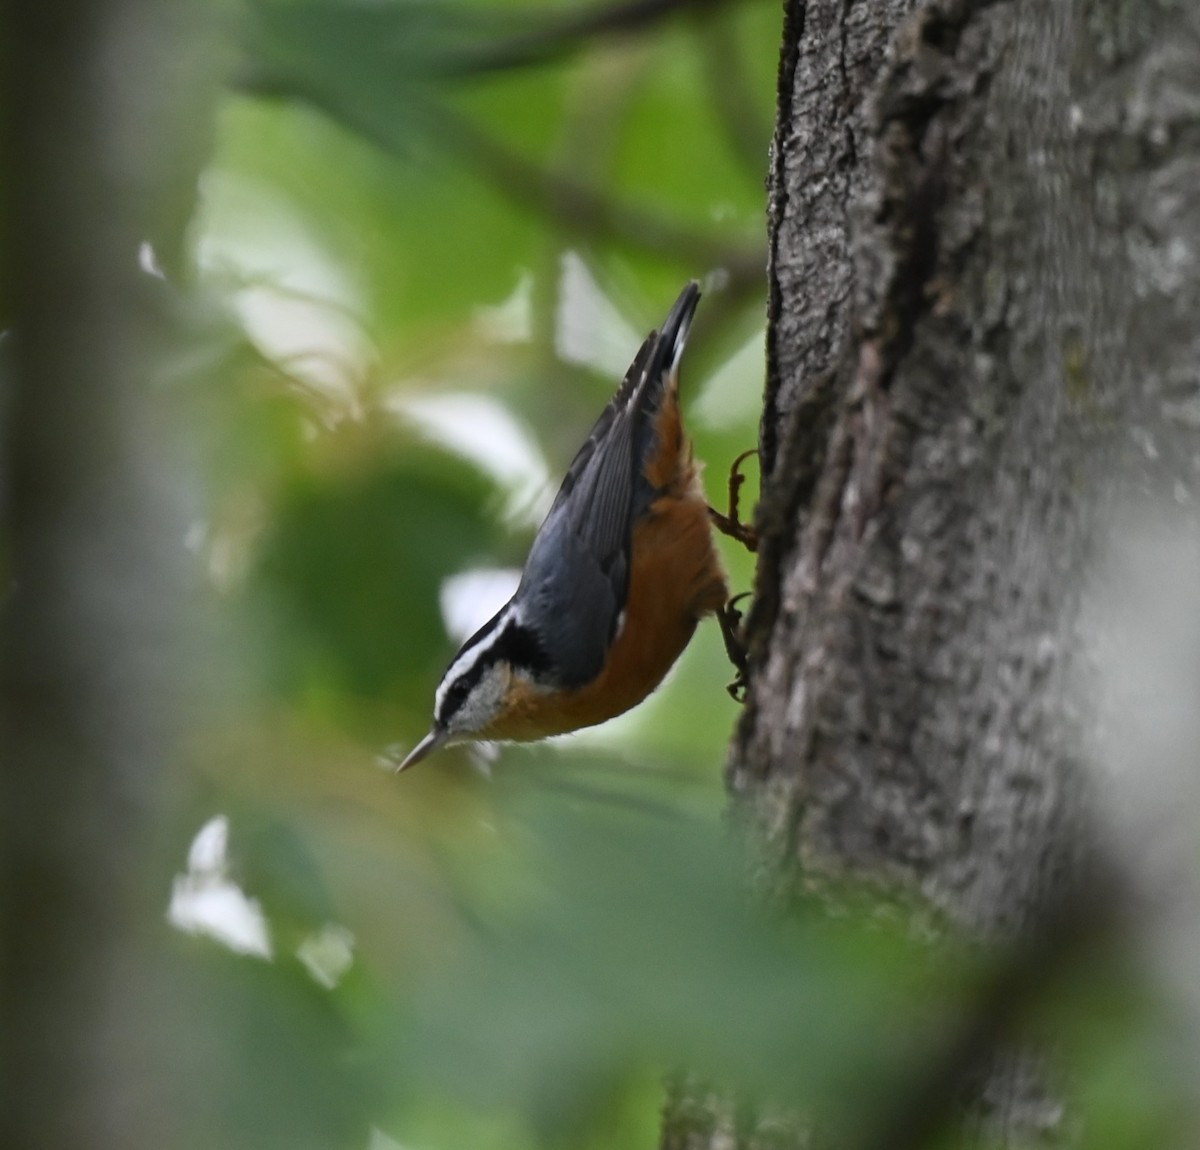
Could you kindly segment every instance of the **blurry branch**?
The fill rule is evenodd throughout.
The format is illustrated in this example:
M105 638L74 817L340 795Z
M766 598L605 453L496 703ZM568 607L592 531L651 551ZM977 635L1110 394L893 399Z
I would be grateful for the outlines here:
M562 173L546 169L504 147L462 119L447 120L442 139L464 163L474 168L491 186L519 208L540 214L571 234L590 240L611 242L666 256L695 269L701 264L724 272L731 288L751 281L757 286L765 281L765 250L754 247L741 247L675 223L660 215L621 202Z
M623 3L595 6L550 19L540 16L535 19L541 26L519 34L452 54L438 71L448 75L477 75L547 63L569 55L597 38L631 36L639 33L679 11L707 12L728 6L741 0L627 0Z
M542 11L503 13L479 4L408 1L401 3L349 6L336 0L249 0L242 34L254 57L296 60L295 51L307 54L315 44L323 50L316 69L321 72L331 61L354 65L385 83L400 84L419 80L478 77L551 63L593 46L597 41L634 37L682 11L701 17L746 0L622 0L549 15Z
M758 112L751 95L751 88L739 47L734 38L736 30L726 10L719 10L696 20L696 36L704 67L705 80L711 101L731 152L761 186L766 177L771 126Z
M519 209L541 215L571 235L589 241L607 242L670 258L686 266L693 275L701 266L722 271L729 294L739 299L765 282L766 250L734 245L615 199L564 174L545 169L493 140L462 117L427 105L421 110L427 135L465 167L472 169L490 186ZM379 118L332 93L307 84L303 80L243 71L236 80L243 91L260 98L283 99L307 103L386 151L402 152L412 137L402 129L393 130Z
M931 1144L969 1105L971 1088L986 1080L998 1057L1021 1057L1009 1048L1035 1012L1081 963L1116 940L1132 911L1121 877L1102 864L1096 864L1080 882L1045 912L982 979L957 1028L898 1093L892 1106L884 1108L880 1119L857 1144L858 1150L918 1150Z
M670 258L682 266L689 277L712 271L717 281L705 314L704 339L713 339L765 287L767 254L764 248L735 245L710 235L684 227L662 216L623 203L561 173L545 169L501 145L462 119L455 119L440 136L442 142L504 197L521 209L537 213L568 235L592 242L609 243Z

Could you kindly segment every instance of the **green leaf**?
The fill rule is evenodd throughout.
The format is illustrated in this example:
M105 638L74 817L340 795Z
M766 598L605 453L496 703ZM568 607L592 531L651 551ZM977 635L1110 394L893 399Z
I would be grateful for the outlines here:
M522 911L485 924L474 944L430 976L417 992L406 1056L425 1088L483 1108L517 1105L553 1138L592 1121L631 1067L682 1066L729 1089L841 1118L885 1090L904 1053L932 1037L954 999L952 966L931 978L930 955L875 923L833 918L814 902L785 925L753 902L743 880L744 869L717 823L672 815L648 797L595 786L590 800L514 788L509 815L532 848L523 862L528 894Z
M391 458L339 479L311 476L298 480L284 495L258 558L250 598L273 614L276 681L287 692L333 704L342 696L370 700L416 698L450 650L437 605L440 582L495 545L498 537L489 511L494 490L469 464L424 445L408 441Z

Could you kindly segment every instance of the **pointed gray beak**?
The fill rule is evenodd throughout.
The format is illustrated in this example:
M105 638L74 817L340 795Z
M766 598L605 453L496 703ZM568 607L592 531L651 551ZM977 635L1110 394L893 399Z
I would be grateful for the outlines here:
M395 770L395 773L399 773L418 763L430 755L446 743L450 737L448 731L439 729L435 727L411 751Z

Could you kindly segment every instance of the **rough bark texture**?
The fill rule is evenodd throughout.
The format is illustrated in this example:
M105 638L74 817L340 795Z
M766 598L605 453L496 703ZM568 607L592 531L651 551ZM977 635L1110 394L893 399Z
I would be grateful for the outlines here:
M770 193L771 281L758 586L749 623L752 689L728 770L736 806L765 841L769 871L786 886L848 873L920 893L932 906L985 937L1012 937L1071 887L1092 847L1083 736L1092 718L1078 685L1080 594L1115 501L1135 490L1189 502L1197 496L1200 396L1195 329L1200 278L1200 13L1190 2L925 0L788 0ZM1016 1063L985 1090L986 1128L1006 1144L1056 1126L1060 1111ZM676 1136L673 1148L752 1144L706 1132L698 1120Z
M847 74L840 45L793 14L800 38L790 104L784 99L771 197L776 241L762 523L765 545L751 633L757 676L730 774L734 792L754 807L781 859L883 874L918 887L938 906L985 930L1019 927L1071 864L1079 790L1073 765L1078 710L1062 688L1072 655L1079 581L1128 442L1130 415L1159 401L1130 370L1134 360L1167 359L1159 375L1187 373L1191 336L1164 339L1166 322L1182 302L1166 291L1146 307L1151 275L1172 270L1170 230L1190 254L1196 192L1183 182L1194 156L1157 168L1130 116L1169 32L1123 29L1121 4L974 4L944 0L899 21L886 56L864 63L850 114L862 136L832 159L857 168L812 200L815 178L795 156L810 137L829 135L819 90ZM1155 243L1113 227L1129 211L1164 214ZM1194 18L1180 6L1171 52L1195 51ZM1174 189L1139 206L1139 190L1167 179ZM825 41L824 71L805 52L813 34ZM1176 473L1193 473L1190 452L1173 462ZM890 18L880 6L864 6L873 22ZM1141 315L1146 346L1132 349Z
M1071 764L1070 720L1058 688L1070 642L1072 603L1099 453L1092 441L1110 435L1113 421L1096 419L1108 380L1088 380L1087 395L1071 396L1070 364L1087 359L1110 365L1098 288L1088 271L1094 252L1067 148L1069 43L1061 6L940 3L923 6L890 29L890 50L864 63L852 98L863 125L845 195L820 210L843 219L839 249L811 256L803 217L785 226L802 168L788 168L789 137L779 137L773 203L778 227L774 266L779 287L771 348L780 425L795 412L783 435L766 440L765 550L752 641L761 669L731 776L735 792L753 803L782 859L853 869L919 886L935 905L981 927L1019 927L1068 865L1078 795ZM801 299L833 299L813 341L829 353L797 357L788 292ZM798 68L791 111L792 134L826 131L808 112L804 74Z

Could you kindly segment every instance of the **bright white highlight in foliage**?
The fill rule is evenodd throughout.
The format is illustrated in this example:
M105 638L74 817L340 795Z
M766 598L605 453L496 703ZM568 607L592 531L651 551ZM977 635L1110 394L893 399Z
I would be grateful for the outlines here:
M483 305L475 308L474 314L476 327L484 337L495 342L515 344L531 342L533 334L533 300L534 278L532 273L526 270L521 272L517 285L512 294L499 304L491 306Z
M229 825L227 817L217 816L204 825L194 838L188 854L188 866L190 872L223 872L226 866Z
M175 877L167 917L172 925L187 933L206 934L237 953L271 960L273 954L268 924L258 901L247 897L227 876L228 819L220 814L206 823L197 834L189 851L187 873Z
M318 933L308 936L297 949L297 956L314 980L327 989L334 989L353 964L355 939L353 933L345 927L338 924L328 923Z
M553 498L546 462L530 433L501 403L487 395L459 392L428 395L393 394L385 401L387 409L416 427L421 434L471 461L492 476L507 493L504 516L511 521L529 525L539 525L548 511Z
M138 254L138 263L141 270L147 274L161 280L167 279L159 263L153 247L148 241L144 241L139 245Z
M466 571L449 577L442 582L439 595L439 603L446 631L453 640L461 644L493 616L514 593L521 577L521 571L516 569L481 568Z
M754 334L716 370L706 382L695 402L688 409L688 416L695 424L713 429L722 429L753 422L761 408L765 362L765 327Z
M251 180L222 173L207 173L203 180L197 258L206 275L229 277L242 286L234 294L234 304L246 334L262 354L306 387L306 393L321 401L320 417L327 426L362 415L357 389L375 355L359 319L363 312L361 294L331 252L320 244L311 225L283 199Z
M558 303L555 327L555 350L563 361L588 367L618 383L623 378L646 333L638 333L599 287L583 259L572 250L562 255Z
M371 1127L367 1146L367 1150L406 1150L405 1146L392 1138L376 1127Z

